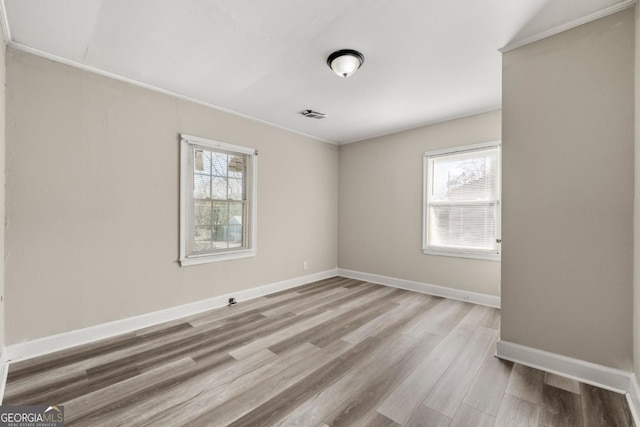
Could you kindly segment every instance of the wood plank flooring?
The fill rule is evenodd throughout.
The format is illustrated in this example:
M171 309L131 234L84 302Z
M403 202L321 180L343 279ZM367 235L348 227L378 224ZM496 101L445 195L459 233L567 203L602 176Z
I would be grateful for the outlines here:
M633 426L625 396L498 359L493 356L499 333L499 310L372 284L356 280L336 277L223 308L53 354L10 364L3 405L64 404L67 426L307 426L311 427L374 426Z

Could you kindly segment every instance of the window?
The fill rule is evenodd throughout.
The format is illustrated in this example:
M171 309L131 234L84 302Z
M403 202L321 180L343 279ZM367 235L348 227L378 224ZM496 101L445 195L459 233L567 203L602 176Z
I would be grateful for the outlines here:
M500 203L501 155L500 142L492 142L451 149L434 151L425 153L424 166L424 202L423 253L429 254L500 260Z
M181 176L180 261L183 266L230 259L254 256L256 249L256 182L257 150L182 134L181 139Z

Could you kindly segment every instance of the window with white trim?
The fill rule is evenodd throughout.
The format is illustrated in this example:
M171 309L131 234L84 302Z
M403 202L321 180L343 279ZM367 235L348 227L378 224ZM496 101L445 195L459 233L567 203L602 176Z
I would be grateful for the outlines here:
M499 141L443 150L427 152L424 159L424 202L423 253L428 254L499 260L500 256L501 206L500 200L501 190L501 148Z
M181 184L180 261L183 266L188 265L254 256L256 251L256 185L257 153L255 149L229 144L198 137L181 134Z

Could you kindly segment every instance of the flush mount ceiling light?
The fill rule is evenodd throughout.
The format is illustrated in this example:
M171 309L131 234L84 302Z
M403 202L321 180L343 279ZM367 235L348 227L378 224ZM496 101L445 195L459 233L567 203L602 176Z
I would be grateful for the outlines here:
M327 63L329 66L337 75L345 78L350 76L358 70L364 62L364 58L363 54L355 50L349 49L344 49L333 52L328 58Z

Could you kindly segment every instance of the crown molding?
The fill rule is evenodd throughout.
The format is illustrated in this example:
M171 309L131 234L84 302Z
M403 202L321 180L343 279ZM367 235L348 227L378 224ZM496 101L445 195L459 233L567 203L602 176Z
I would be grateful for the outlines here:
M504 53L538 41L574 28L607 16L631 7L635 5L638 0L625 0L623 2L613 5L572 21L522 39L510 42L505 46L499 49L499 52Z
M347 140L343 142L339 142L338 145L342 146L355 143L368 141L392 135L418 130L426 127L443 124L449 122L498 111L501 111L503 105L499 104L484 108L469 111L459 114L449 115L439 118L411 125L407 127L403 127L393 130L389 130L363 137Z
M292 129L258 118L248 115L197 99L168 90L157 86L152 85L114 73L68 59L9 40L8 47L40 57L85 71L123 82L139 87L203 106L226 113L253 121L312 139L321 142L337 146L337 142L324 139Z

